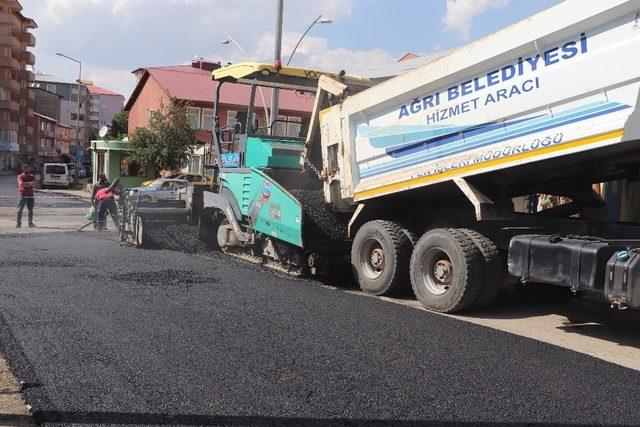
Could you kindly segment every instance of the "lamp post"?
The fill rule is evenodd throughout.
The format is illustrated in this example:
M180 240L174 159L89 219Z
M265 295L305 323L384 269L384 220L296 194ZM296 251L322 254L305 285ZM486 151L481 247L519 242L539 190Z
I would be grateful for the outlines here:
M304 38L314 25L319 23L320 24L329 24L333 22L331 19L323 18L322 19L322 15L319 15L307 28L298 41L288 58L286 65L288 66L290 63L297 49Z
M248 61L250 59L246 52L242 47L236 40L231 37L227 35L225 39L220 43L226 45L232 43L238 48ZM267 109L266 102L263 92L262 87L258 85L258 90L262 100L265 116L266 122L270 124L271 122L269 113Z
M77 93L76 112L76 142L75 146L76 156L77 157L79 146L80 138L80 134L79 130L80 126L80 92L82 69L82 63L78 60L59 52L55 54L77 63L79 66L79 72L77 84L78 94ZM77 168L74 168L74 183L77 183L78 176L78 172ZM74 158L74 163L76 163L75 160Z

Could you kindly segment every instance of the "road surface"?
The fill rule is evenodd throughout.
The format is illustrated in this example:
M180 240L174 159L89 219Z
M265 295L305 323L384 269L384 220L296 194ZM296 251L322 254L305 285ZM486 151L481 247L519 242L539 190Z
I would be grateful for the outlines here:
M640 372L558 346L375 298L369 298L310 280L294 280L215 252L205 256L167 250L142 250L120 246L114 233L67 233L0 236L2 279L0 283L0 348L17 377L26 382L24 395L39 422L136 424L338 424L386 424L515 422L640 424L640 407L637 403Z

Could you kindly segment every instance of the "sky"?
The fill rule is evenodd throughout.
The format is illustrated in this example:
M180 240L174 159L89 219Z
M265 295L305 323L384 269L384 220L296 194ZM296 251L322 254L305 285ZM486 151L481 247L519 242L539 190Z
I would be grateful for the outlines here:
M78 75L78 65L54 54L59 51L83 62L83 80L91 80L97 85L129 96L137 81L130 72L140 67L185 64L195 56L224 63L246 61L244 54L234 45L220 43L227 35L237 41L251 60L273 62L276 0L20 0L24 15L33 18L39 27L33 31L36 38L36 47L32 49L36 57L35 70L75 82ZM316 24L300 45L292 60L291 65L331 71L345 70L352 74L393 62L408 52L427 54L464 45L557 4L558 0L284 0L283 39L282 54L284 63L305 29L319 16L333 20L330 24Z

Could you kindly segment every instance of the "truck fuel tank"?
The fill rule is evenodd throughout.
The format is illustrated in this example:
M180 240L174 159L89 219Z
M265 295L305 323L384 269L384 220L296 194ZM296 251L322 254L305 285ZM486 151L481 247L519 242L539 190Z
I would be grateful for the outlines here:
M607 262L616 250L608 242L599 239L584 237L561 237L557 235L520 235L512 238L509 245L508 262L509 273L524 282L540 282L570 287L574 290L603 290L605 281L605 269Z
M612 303L612 307L617 305L621 309L627 306L635 308L640 308L640 249L631 249L617 252L613 254L607 263L605 285L605 295L608 301Z

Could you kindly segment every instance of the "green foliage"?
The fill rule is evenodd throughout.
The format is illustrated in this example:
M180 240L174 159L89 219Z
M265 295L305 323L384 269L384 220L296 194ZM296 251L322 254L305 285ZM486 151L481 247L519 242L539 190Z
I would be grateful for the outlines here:
M129 111L122 110L113 117L110 130L110 135L111 139L121 140L128 135L128 121Z
M161 103L160 108L152 113L148 128L137 128L130 137L132 151L128 154L129 159L147 167L154 166L159 169L178 170L187 164L191 150L196 143L195 131L190 126L187 118L185 105L172 97L168 106Z

